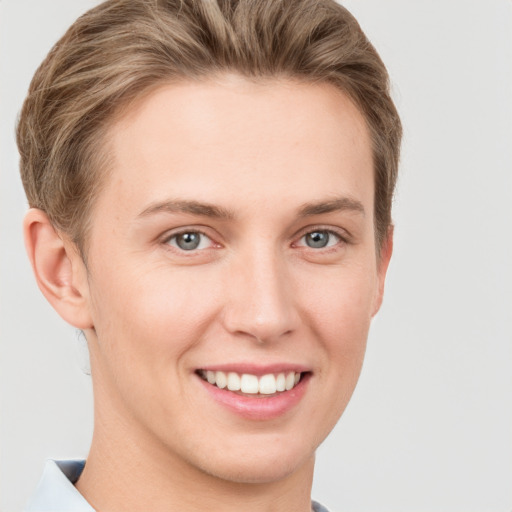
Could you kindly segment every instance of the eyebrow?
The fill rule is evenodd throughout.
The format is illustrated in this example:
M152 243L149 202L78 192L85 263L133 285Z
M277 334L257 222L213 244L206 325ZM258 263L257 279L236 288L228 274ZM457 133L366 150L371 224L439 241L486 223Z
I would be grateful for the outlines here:
M231 210L215 205L192 200L168 200L160 202L154 203L142 211L138 216L138 219L159 213L185 213L224 220L231 220L235 218L235 213ZM360 201L347 197L342 197L333 199L304 204L298 209L298 217L307 217L340 211L350 211L359 213L365 216L365 210L363 205Z
M339 197L341 198L336 198L326 201L321 201L314 203L307 203L301 206L299 210L299 217L307 217L340 211L351 211L365 215L365 210L363 204L358 200L347 197Z
M230 210L214 205L191 200L168 200L153 204L141 212L138 216L140 218L149 216L158 213L186 213L208 217L222 219L232 219L235 217L234 213Z

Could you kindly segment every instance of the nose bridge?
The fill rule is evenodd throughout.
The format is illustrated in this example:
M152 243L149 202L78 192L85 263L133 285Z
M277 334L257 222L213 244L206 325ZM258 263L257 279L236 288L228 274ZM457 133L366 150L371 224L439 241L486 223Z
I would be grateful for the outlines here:
M267 242L246 252L238 257L233 269L232 277L227 284L229 297L224 316L227 329L231 332L240 335L245 335L261 342L276 340L281 336L294 330L297 325L298 316L294 303L292 285L284 258Z

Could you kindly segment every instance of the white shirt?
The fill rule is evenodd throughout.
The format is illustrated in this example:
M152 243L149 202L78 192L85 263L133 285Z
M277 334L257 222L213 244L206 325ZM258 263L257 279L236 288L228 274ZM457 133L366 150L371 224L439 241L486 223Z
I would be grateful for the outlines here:
M61 461L47 460L42 476L34 494L33 494L24 511L25 512L95 512L85 499L78 491L73 484L77 481L85 465L85 461L81 460L73 460Z
M62 461L48 460L45 466L43 474L35 492L23 512L96 512L78 491L73 484L77 481L85 465L85 460L68 460ZM312 506L312 512L329 512L323 506L313 501Z

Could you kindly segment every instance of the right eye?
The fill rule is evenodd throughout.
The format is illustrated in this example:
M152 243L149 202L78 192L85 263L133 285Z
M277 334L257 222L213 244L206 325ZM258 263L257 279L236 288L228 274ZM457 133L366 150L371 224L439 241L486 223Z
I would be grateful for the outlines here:
M190 251L207 249L213 246L212 240L202 232L190 230L175 234L174 234L167 239L165 243L180 250L190 252Z

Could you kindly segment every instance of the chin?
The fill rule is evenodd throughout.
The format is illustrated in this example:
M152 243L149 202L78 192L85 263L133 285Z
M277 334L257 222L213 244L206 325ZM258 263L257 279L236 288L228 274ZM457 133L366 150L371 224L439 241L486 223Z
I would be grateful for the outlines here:
M242 450L233 449L228 457L221 457L214 461L212 457L200 464L201 469L212 476L231 482L246 484L268 484L286 479L293 474L310 465L312 471L314 463L314 449L305 450L303 445L301 449L289 450L277 449L251 450L246 448ZM237 453L241 455L233 456Z
M231 482L242 484L269 484L284 480L299 470L306 462L301 460L301 464L280 461L280 464L270 463L260 463L252 461L247 461L244 463L233 466L222 468L216 468L209 473L213 476ZM314 456L310 456L308 460L314 461Z

